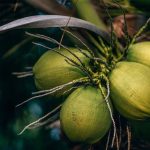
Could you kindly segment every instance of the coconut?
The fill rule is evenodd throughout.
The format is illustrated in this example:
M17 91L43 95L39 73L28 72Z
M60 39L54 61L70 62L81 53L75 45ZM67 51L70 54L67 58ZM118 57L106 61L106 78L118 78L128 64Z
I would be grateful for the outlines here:
M83 77L85 77L87 74L78 68L70 64L65 61L66 58L59 54L54 51L55 50L59 51L59 52L73 60L78 63L80 62L70 53L65 49L61 48L62 49L57 49L56 47L56 49L48 51L42 55L38 61L36 63L33 68L33 72L34 76L35 84L38 90L45 90L53 88L67 83L80 78ZM71 52L72 52L86 65L88 65L90 60L84 55L76 49L74 48L69 48ZM62 91L58 94L63 94ZM65 87L65 90L68 90L68 88L66 89ZM85 51L86 53L88 52L86 51ZM64 90L63 91L64 93Z
M146 41L148 42L143 42L137 43L133 45L130 47L128 52L127 59L129 61L138 62L146 65L150 67L150 42Z
M110 84L110 95L114 105L116 108L120 113L122 115L125 117L133 119L145 119L149 117L150 117L150 68L147 66L139 63L133 62L120 62L116 64L116 66L111 72L109 76Z
M98 141L106 134L109 129L111 125L111 119L109 110L100 90L95 87L89 86L85 87L81 87L77 89L67 98L62 107L60 114L61 125L63 130L68 138L72 141L77 142L83 142L92 144Z

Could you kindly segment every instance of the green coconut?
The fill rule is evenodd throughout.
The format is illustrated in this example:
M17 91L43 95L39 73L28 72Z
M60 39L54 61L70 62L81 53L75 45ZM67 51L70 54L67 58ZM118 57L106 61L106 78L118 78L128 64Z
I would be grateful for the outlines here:
M109 76L110 82L110 95L114 105L116 108L120 113L122 115L125 117L137 120L141 119L145 119L149 117L150 117L150 68L147 66L139 63L133 62L120 62L116 64L116 66L112 71Z
M86 76L86 74L77 67L73 66L65 61L66 58L52 50L50 50L43 54L40 58L36 63L33 68L33 72L34 76L35 84L37 88L37 89L42 90L50 89L67 83L72 81ZM79 57L82 62L86 65L88 65L90 60L84 55L76 49L74 48L68 48L78 57ZM59 51L59 52L73 60L79 63L77 59L70 53L65 49L61 48L61 49L56 48L55 50ZM66 88L65 90L67 90Z
M148 42L143 42L137 43L133 45L130 47L128 52L127 59L129 61L138 62L146 65L150 67L150 42L146 41Z
M109 129L111 125L111 122L110 113L107 106L106 102L105 102L100 90L95 87L89 86L85 87L81 87L75 90L66 100L63 105L60 113L60 117L61 125L63 130L66 135L71 141L78 142L90 143L90 144L94 143L98 141L106 134Z

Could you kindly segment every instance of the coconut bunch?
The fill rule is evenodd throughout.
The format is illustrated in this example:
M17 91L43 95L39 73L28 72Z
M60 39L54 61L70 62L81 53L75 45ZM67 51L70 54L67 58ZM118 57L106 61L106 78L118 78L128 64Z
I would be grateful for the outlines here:
M43 92L49 94L49 91L54 96L58 97L62 97L67 94L67 98L64 102L60 111L60 115L61 125L63 130L70 140L77 142L95 143L105 135L109 129L111 125L111 119L110 112L111 110L110 105L109 98L106 97L107 93L105 87L99 82L102 82L101 79L104 80L103 77L102 69L107 73L107 68L102 68L105 66L99 62L97 57L97 60L93 55L92 51L78 49L76 48L71 48L63 49L65 48L57 49L57 48L46 52L36 63L33 68L33 72L35 83L40 93ZM90 117L92 113L94 116ZM107 104L109 107L108 109Z
M119 114L127 119L138 120L145 120L150 117L150 68L150 41L132 44L133 40L126 49L120 51L118 48L115 52L112 48L103 44L103 48L101 51L101 58L95 56L95 53L91 49L69 48L71 47L57 48L48 51L44 54L41 57L36 63L33 68L33 73L36 86L40 91L36 93L42 96L51 94L57 97L61 97L67 94L67 97L61 106L60 113L60 118L62 130L71 141L78 142L83 142L92 144L104 137L111 127L113 123L114 131L114 135L115 137L116 127L112 109L118 110Z
M45 36L30 34L31 36L53 42L59 45L59 47L49 50L50 48L40 44L37 44L48 49L48 51L42 55L33 67L32 72L36 87L39 91L32 93L36 95L24 102L26 102L35 98L53 95L53 98L65 98L64 102L49 113L47 115L25 127L21 133L27 129L37 126L39 122L51 115L52 113L56 113L60 120L62 129L67 137L74 142L79 142L93 144L97 142L105 136L111 128L113 126L112 146L116 137L117 140L116 129L116 124L115 115L118 114L127 119L136 120L147 120L150 116L150 42L135 43L136 39L147 26L149 22L149 19L144 26L139 31L131 40L126 30L125 40L126 45L124 47L118 42L112 29L110 41L109 42L103 37L93 37L92 34L86 34L87 38L91 40L91 43L97 47L96 51L87 45L82 41L76 37L85 48L74 47L68 47L55 40ZM90 13L86 13L86 17L92 22L98 26L99 29L102 24L103 30L106 30L99 19L93 20ZM38 18L34 23L32 18L28 18L28 23L24 27L31 27L31 23L35 24L37 21L37 27L44 23ZM78 6L78 12L81 13L84 18L85 16L85 11L80 11L83 9ZM73 27L71 17L67 21L67 25ZM59 24L62 28L61 18L65 21L66 17L60 17L57 21L61 24ZM91 24L86 24L86 29L92 28L95 29ZM89 0L85 5L93 10ZM9 23L8 28L4 26L2 31L13 27ZM13 28L19 27L23 27L23 23L17 25L15 24ZM54 16L52 16L51 21L56 21ZM49 20L44 16L45 21L49 22ZM95 11L91 12L96 16ZM44 125L45 121L39 125ZM57 23L54 27L58 27ZM80 27L82 22L80 20Z
M111 46L102 39L99 40L100 47L96 53L86 45L86 49L72 48L65 47L61 45L62 48L57 48L47 52L40 58L33 68L33 73L36 86L40 91L36 94L47 95L51 94L57 97L61 97L65 94L67 98L61 106L60 113L60 118L62 130L71 141L78 142L82 142L92 144L103 138L109 131L112 124L114 129L112 145L116 136L116 122L115 122L113 110L117 110L119 114L129 120L145 120L150 117L150 97L149 93L150 89L150 80L149 82L150 74L150 54L150 42L143 42L135 44L135 40L140 33L144 30L148 23L147 21L146 23L133 38L130 42L130 40L127 33L125 36L126 40L126 47L120 47L115 43L114 39L111 39ZM80 7L77 8L81 11ZM91 112L93 115L91 118Z

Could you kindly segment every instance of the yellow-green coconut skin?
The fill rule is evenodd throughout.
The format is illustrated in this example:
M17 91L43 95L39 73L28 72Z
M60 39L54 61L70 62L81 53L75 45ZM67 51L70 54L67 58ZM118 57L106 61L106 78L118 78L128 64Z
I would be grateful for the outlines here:
M40 58L36 63L33 68L34 79L35 81L36 87L40 90L50 89L60 85L62 85L64 84L80 78L86 76L86 74L78 68L71 65L66 62L64 57L57 53L52 50L50 50L43 54ZM74 48L70 48L71 51L75 54L86 64L90 63L89 62L89 59L86 57L76 49ZM57 48L56 50L77 62L78 62L76 58L66 50L62 48L60 49Z
M145 119L149 117L150 117L150 68L147 66L139 63L133 62L121 62L117 63L115 68L112 71L109 76L110 82L110 95L113 103L116 108L124 117L137 120Z
M105 102L100 90L95 87L89 86L85 87L81 87L76 90L67 98L62 107L60 114L60 119L62 128L67 137L72 141L77 142L89 143L90 144L94 143L98 141L106 134L109 129L111 125L111 120L109 111L106 102Z
M146 41L147 42L143 42L137 43L131 46L128 51L127 59L128 61L137 62L144 64L150 67L150 42Z

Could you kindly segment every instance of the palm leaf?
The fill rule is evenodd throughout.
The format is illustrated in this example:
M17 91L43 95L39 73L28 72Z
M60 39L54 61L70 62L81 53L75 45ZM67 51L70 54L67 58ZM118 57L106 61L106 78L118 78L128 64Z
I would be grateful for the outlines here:
M108 33L107 32L102 30L93 24L87 21L72 17L67 16L53 15L38 15L36 16L31 16L16 20L6 24L2 26L0 26L0 33L15 29L28 28L40 28L57 27L74 27L84 29L86 29L93 32L98 35L105 39L105 40L109 42L110 41L110 37Z

